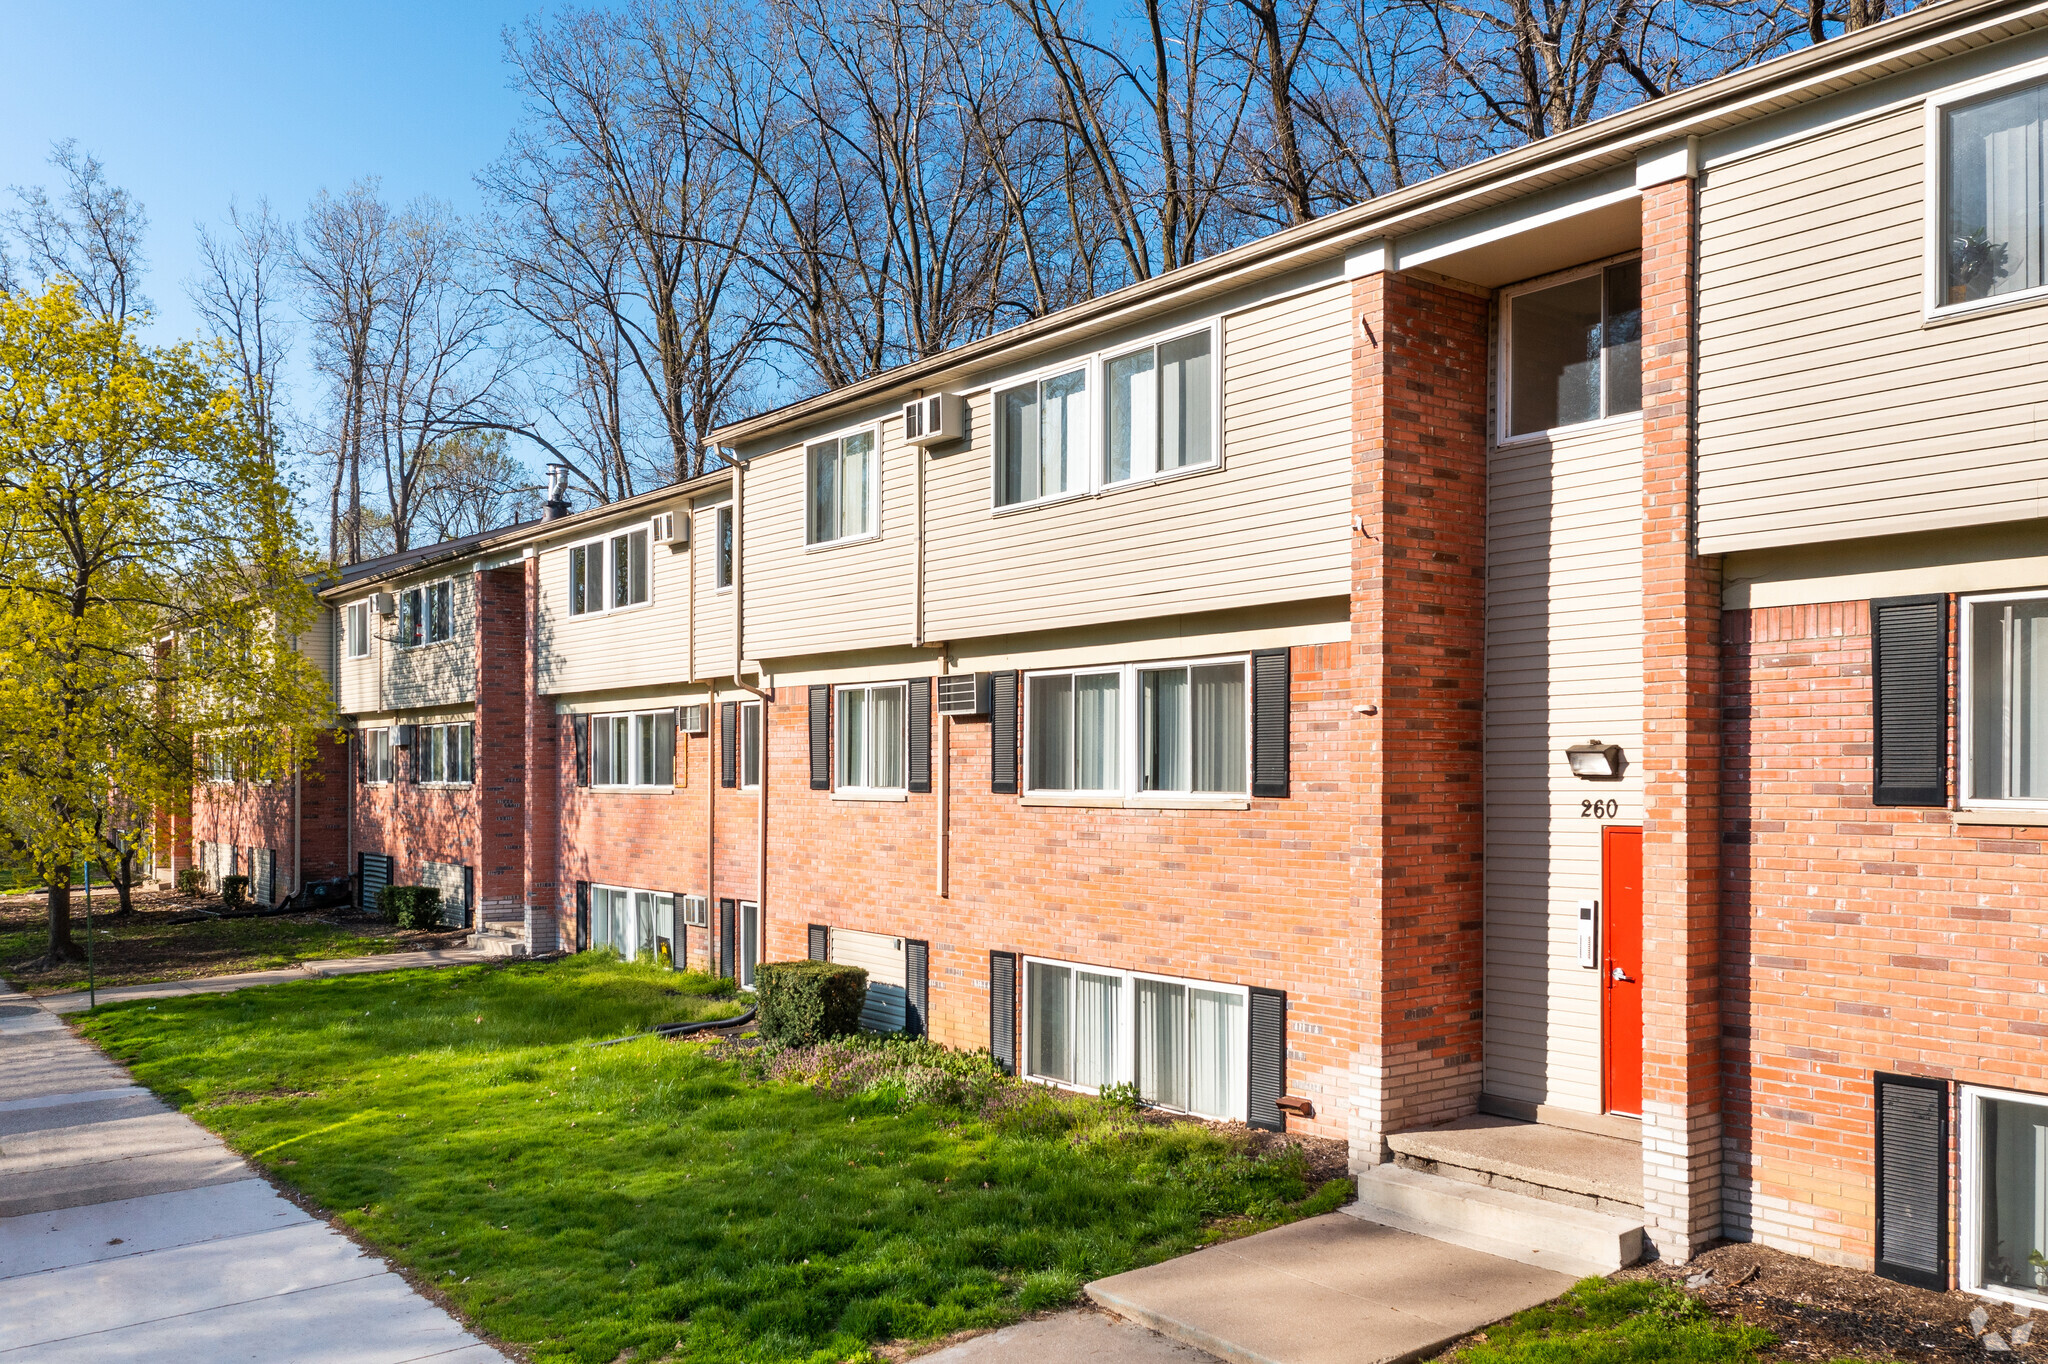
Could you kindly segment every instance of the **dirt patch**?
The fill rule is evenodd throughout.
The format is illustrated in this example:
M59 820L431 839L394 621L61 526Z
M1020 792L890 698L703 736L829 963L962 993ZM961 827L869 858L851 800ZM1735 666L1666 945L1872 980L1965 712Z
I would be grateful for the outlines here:
M1751 1244L1726 1244L1704 1252L1682 1267L1655 1263L1620 1272L1618 1279L1652 1277L1680 1282L1720 1317L1737 1318L1774 1332L1780 1343L1762 1355L1772 1361L1834 1360L1847 1356L1869 1361L1956 1360L2048 1361L2048 1309L2031 1312L1959 1292L1938 1293L1897 1283L1864 1271L1837 1267Z

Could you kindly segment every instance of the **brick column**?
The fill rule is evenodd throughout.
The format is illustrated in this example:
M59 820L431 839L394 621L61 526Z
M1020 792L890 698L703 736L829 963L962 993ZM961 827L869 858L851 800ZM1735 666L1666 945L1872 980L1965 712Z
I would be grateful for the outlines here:
M1359 1098L1351 1123L1352 1163L1363 1168L1385 1159L1385 1135L1473 1113L1480 1093L1483 1025L1482 743L1488 299L1485 292L1424 275L1379 271L1354 281L1354 439L1352 643L1356 704L1376 711L1352 716L1357 740L1355 900L1364 1047L1355 1067Z
M525 900L525 818L528 772L526 748L528 678L527 673L526 582L523 568L505 567L476 573L476 648L475 785L478 825L476 885L479 930L492 920L507 921L522 919Z
M522 752L525 776L521 854L524 906L556 916L560 944L566 948L573 946L574 923L564 923L559 884L559 817L558 720L551 701L540 692L538 671L539 559L537 555L523 562L524 605L523 609L521 695L523 713Z
M1642 188L1644 433L1643 437L1644 769L1644 1089L1642 1122L1646 1229L1661 1257L1681 1262L1720 1233L1719 970L1719 564L1693 553L1692 531L1696 182L1683 168L1673 178Z

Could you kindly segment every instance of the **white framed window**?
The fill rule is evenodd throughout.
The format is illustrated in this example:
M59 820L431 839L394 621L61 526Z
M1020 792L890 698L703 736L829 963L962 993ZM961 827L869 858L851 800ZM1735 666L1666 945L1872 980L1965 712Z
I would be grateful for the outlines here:
M398 612L397 643L404 648L419 647L425 643L425 593L423 587L416 586L398 592Z
M837 710L834 740L836 788L847 791L905 791L905 724L907 688L903 683L858 686L842 686L834 689Z
M651 600L651 523L626 527L568 547L568 580L569 614L573 617L595 615L644 605Z
M419 647L448 640L452 637L452 580L445 579L404 589L399 593L398 642L404 647Z
M674 762L676 731L674 709L590 716L590 784L595 787L672 787L674 783Z
M1961 1087L1961 1285L1966 1291L2036 1307L2048 1306L2048 1096L1966 1085Z
M365 781L370 784L383 785L392 783L395 779L396 769L393 731L388 728L363 729Z
M347 658L356 659L367 657L370 650L370 605L367 601L347 604L344 615L345 653Z
M870 538L877 533L879 493L879 464L876 431L871 428L812 443L807 448L807 544L814 545Z
M1137 482L1187 469L1211 466L1217 462L1217 386L1213 379L1214 347L1213 327L1205 326L1197 330L1110 354L1102 361L1104 429L1101 481L1106 486Z
M2048 292L2048 185L2044 185L2043 125L2048 123L2048 86L2038 64L1944 93L1928 102L1927 251L1927 312L1963 312Z
M1076 1089L1097 1090L1108 1084L1134 1083L1145 1103L1220 1120L1243 1120L1247 1110L1248 991L1243 987L1027 957L1025 965L1025 1075Z
M474 782L475 770L473 722L417 726L415 741L415 751L420 783L436 785L469 785Z
M1962 803L1967 806L2048 807L2048 593L2005 593L1962 598L1960 605L1960 706Z
M672 893L593 884L590 889L590 940L592 948L610 948L628 960L650 959L672 967L676 958L675 897Z
M1245 799L1250 791L1250 694L1248 657L1241 656L1028 673L1025 683L1026 794L1172 795Z
M1641 411L1641 262L1637 257L1511 290L1503 296L1501 436L1504 441Z
M1091 419L1088 392L1089 363L1083 362L1061 371L994 390L995 434L994 504L999 508L1055 499L1090 490Z
M733 507L728 503L717 508L714 513L714 589L719 591L730 590L734 584L735 561L734 522Z
M740 703L738 710L739 725L736 779L740 789L760 787L763 756L763 705L758 700Z

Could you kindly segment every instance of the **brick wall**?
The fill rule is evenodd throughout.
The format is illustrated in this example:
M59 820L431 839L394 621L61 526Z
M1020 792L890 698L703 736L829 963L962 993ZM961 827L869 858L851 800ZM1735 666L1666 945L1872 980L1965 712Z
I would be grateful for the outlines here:
M523 909L544 917L552 913L556 920L560 945L574 946L574 905L568 905L565 919L559 885L559 762L558 721L551 699L539 693L538 657L533 638L535 622L539 619L539 557L526 558L522 564L523 633L525 641L520 675L523 724L521 738L523 772L529 774L523 803L521 833L521 874ZM544 780L544 774L557 774L558 780Z
M1483 1041L1482 753L1487 358L1489 299L1483 291L1410 273L1365 275L1355 283L1353 508L1362 529L1354 538L1352 611L1353 701L1372 708L1347 727L1356 770L1355 811L1333 799L1332 815L1357 818L1352 909L1358 926L1360 995L1346 1033L1358 1036L1352 1157L1361 1166L1381 1161L1385 1134L1472 1113L1479 1097Z
M393 884L419 884L424 862L482 866L478 787L423 787L411 781L409 753L398 750L398 780L384 785L358 784L354 804L354 842L356 853L380 853L394 857Z
M517 566L476 573L477 694L474 737L479 854L474 871L479 922L490 919L521 920L525 901L526 710L525 683L526 630L524 569Z
M240 849L257 848L275 851L279 895L290 889L292 847L292 785L287 779L271 783L199 781L193 789L191 837L195 849L191 865L199 865L196 847L198 843L226 843ZM239 869L249 875L246 862Z
M1872 1071L1887 1070L2048 1093L2048 917L2048 830L1955 826L1946 811L1875 807L1871 802L1870 626L1866 602L1729 612L1722 655L1726 735L1721 929L1726 967L1720 1022L1727 1129L1725 1180L1729 1232L1824 1260L1867 1267L1874 1254Z

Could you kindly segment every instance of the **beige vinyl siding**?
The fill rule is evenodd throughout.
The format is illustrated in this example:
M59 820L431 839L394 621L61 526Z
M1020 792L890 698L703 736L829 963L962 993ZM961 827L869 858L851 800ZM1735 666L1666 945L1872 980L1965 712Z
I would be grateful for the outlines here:
M699 502L693 506L694 577L695 607L690 626L696 677L701 678L731 678L737 668L734 646L735 590L716 588L717 508L730 505L730 496L722 494Z
M384 656L388 665L385 704L398 710L475 701L476 691L476 575L467 564L450 573L439 573L402 583L392 590L401 600L400 612L385 620L393 635L402 616L402 597L407 590L447 580L451 581L451 634L446 641L409 648L386 644Z
M991 397L985 391L972 397L972 448L928 459L926 471L926 639L963 639L1344 594L1349 591L1350 337L1349 286L1340 282L1229 315L1222 328L1224 467L1048 505L993 515Z
M339 671L338 708L343 714L361 714L383 710L386 705L382 681L385 656L394 648L387 638L395 633L395 616L380 616L369 607L370 594L344 601L337 608L337 633L341 636L336 653ZM352 659L346 656L346 618L349 606L360 601L368 611L369 651L364 657Z
M297 636L296 647L315 667L329 696L336 696L339 660L338 616L335 610L322 604L317 611L307 630Z
M1599 975L1577 963L1577 903L1600 896L1600 829L1603 824L1640 825L1643 783L1632 765L1620 781L1585 781L1569 775L1560 752L1570 744L1594 740L1620 744L1633 762L1641 756L1641 423L1628 421L1492 451L1489 470L1485 779L1485 1092L1490 1096L1587 1112L1601 1110ZM1618 799L1621 811L1614 819L1582 818L1583 800Z
M901 442L900 416L880 423L878 500L873 508L877 538L807 546L808 457L802 444L751 461L745 473L743 520L747 650L751 657L770 658L911 643L915 636L916 485L918 450Z
M574 537L549 544L539 550L538 610L536 616L538 691L545 695L659 685L687 680L691 551L651 541L649 548L649 599L645 604L592 615L572 616L569 611L569 548L621 530L646 527L658 510L684 511L679 507L649 508L621 521L581 529Z
M1923 323L1926 141L1923 111L1914 106L1710 169L1701 184L1699 472L1700 549L1707 553L1813 543L2024 519L2048 514L2048 455L2040 445L2048 373L2032 362L2048 339L2048 309L2022 308L1929 326Z

